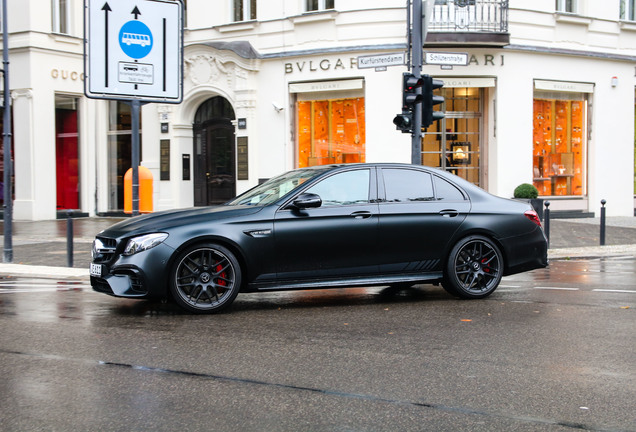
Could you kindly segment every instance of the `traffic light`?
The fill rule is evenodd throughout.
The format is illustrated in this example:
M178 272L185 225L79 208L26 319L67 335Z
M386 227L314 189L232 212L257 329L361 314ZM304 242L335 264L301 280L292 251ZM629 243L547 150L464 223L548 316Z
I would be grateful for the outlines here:
M444 102L444 97L432 94L434 90L443 87L444 83L442 80L434 79L429 75L425 75L422 77L423 83L422 108L422 127L427 128L435 121L439 120L445 117L445 112L434 110L434 106Z
M423 78L417 78L414 74L404 73L403 76L403 104L402 109L412 111L415 105L422 101L422 94L416 91L423 86L424 82Z
M402 114L399 114L394 117L393 122L396 126L396 130L400 130L404 133L408 133L412 132L413 128L413 113L408 111L403 111Z
M418 89L422 87L424 83L423 78L418 78L414 75L409 73L403 73L403 80L402 105L402 113L397 115L393 120L397 130L400 130L404 133L408 133L413 131L413 110L415 105L422 102L422 96Z

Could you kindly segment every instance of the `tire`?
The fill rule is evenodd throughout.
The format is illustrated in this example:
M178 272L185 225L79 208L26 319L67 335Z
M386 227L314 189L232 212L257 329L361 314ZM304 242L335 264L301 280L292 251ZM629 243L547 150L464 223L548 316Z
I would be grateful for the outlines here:
M240 290L242 277L239 263L233 254L223 246L211 244L193 246L183 252L177 260L170 274L170 291L175 301L179 306L192 313L202 314L219 312L231 305Z
M466 299L475 299L484 298L493 293L498 286L503 276L504 264L502 255L498 247L486 237L475 235L460 240L452 249L446 262L443 286L446 291L455 296Z

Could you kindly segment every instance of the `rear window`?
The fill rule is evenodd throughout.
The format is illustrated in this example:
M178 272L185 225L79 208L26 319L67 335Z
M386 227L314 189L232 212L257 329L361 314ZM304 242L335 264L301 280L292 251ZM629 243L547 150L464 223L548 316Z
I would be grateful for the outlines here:
M430 174L422 171L406 169L383 169L383 174L386 198L386 202L406 202L431 201L435 199L433 191L432 179Z
M434 176L435 191L437 200L453 200L451 201L465 200L463 193L459 189L449 182L439 177Z

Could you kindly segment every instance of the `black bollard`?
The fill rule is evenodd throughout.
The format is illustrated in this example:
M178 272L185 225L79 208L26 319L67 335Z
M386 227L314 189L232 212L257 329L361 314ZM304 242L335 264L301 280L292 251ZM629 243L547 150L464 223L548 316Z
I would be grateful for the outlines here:
M550 203L551 202L547 201L543 204L545 205L544 216L544 232L546 236L548 243L548 247L549 249L550 231L550 208L549 210Z
M603 246L605 245L606 227L606 207L605 209L606 200L602 198L601 202L602 206L601 208L600 221L600 245Z
M67 267L73 267L73 218L72 220L73 210L67 210Z

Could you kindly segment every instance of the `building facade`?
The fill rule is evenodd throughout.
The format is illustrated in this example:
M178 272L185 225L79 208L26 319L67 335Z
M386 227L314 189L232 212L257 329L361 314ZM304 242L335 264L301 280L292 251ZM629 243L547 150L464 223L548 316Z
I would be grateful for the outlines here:
M411 135L398 132L391 120L401 109L402 74L407 66L363 67L359 59L382 54L400 55L406 51L406 0L230 0L214 2L189 0L185 2L183 103L175 104L150 103L141 108L141 162L153 175L153 210L218 204L266 179L289 169L316 164L363 162L411 162ZM422 72L443 80L446 116L423 133L421 163L450 171L497 195L511 197L516 185L532 182L554 210L585 214L599 212L601 198L607 200L607 215L634 215L635 165L636 1L538 0L529 5L521 0L434 0L424 52L429 53L466 53L467 66L425 64ZM124 175L131 165L131 109L125 102L87 99L84 93L83 38L84 1L80 0L8 0L10 63L15 177L14 218L28 220L54 219L60 210L72 209L88 215L120 214L124 208Z

